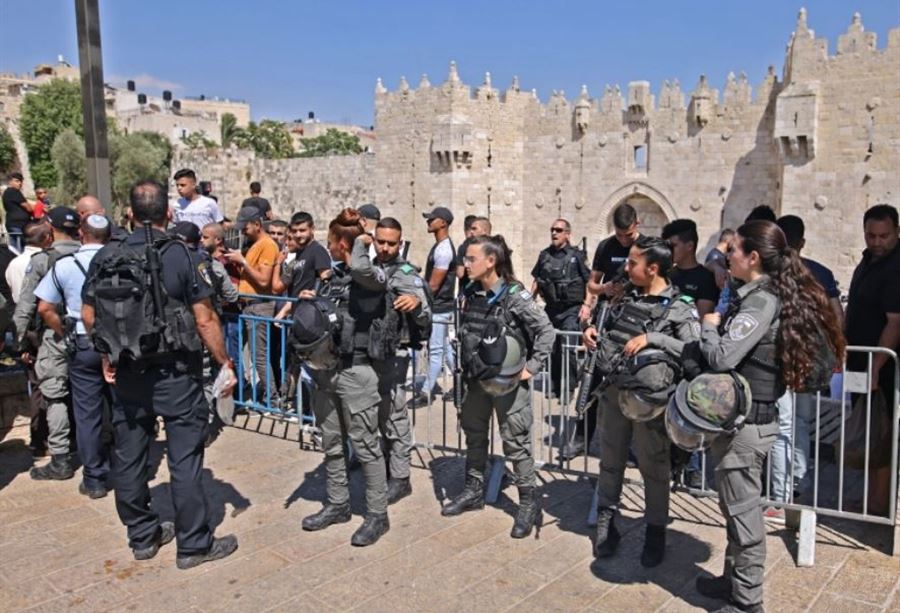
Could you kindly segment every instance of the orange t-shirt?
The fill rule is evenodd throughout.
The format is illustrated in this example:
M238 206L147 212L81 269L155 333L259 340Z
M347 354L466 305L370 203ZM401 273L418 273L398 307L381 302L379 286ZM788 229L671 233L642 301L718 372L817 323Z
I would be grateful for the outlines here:
M263 235L253 243L245 256L247 266L257 267L261 264L274 268L279 251L277 245L273 239L267 235ZM251 278L245 267L241 272L239 286L239 292L245 294L259 294L266 295L271 293L271 276L268 282L263 286L258 286Z

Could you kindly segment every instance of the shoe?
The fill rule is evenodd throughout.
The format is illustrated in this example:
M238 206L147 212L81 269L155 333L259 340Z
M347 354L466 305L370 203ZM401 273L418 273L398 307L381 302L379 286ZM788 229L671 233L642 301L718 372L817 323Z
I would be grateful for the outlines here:
M559 459L562 462L570 461L584 454L585 452L585 440L583 436L575 435L571 441L564 444L560 450Z
M784 509L780 508L772 507L768 507L763 511L763 516L764 520L777 524L785 524L785 514Z
M640 562L643 567L648 568L652 568L657 566L662 563L665 551L666 531L665 526L648 525L646 527L644 544Z
M160 547L166 545L174 539L175 535L175 528L173 522L162 522L159 526L156 538L153 544L149 547L142 549L133 549L133 555L135 560L140 561L148 560L155 557Z
M361 526L354 533L351 538L351 545L359 547L369 546L377 542L383 535L389 531L390 526L387 513L380 514L372 513L367 513Z
M721 600L729 600L732 592L732 585L731 578L726 576L717 576L713 577L698 577L695 583L695 586L698 593L706 597Z
M599 509L596 531L596 537L593 552L595 558L604 558L611 557L616 551L621 537L615 526L614 519L616 513L614 509L607 507Z
M183 556L176 557L176 564L177 568L184 570L192 568L204 563L221 559L227 557L233 553L238 549L238 539L233 535L228 535L223 537L214 539L209 549L206 553Z
M389 505L395 503L405 497L411 495L412 491L411 483L409 477L405 478L391 478L388 483L387 499Z
M107 488L103 486L98 486L94 488L88 488L83 481L79 484L78 491L79 493L88 497L91 499L97 499L102 498L106 496L108 492Z
M422 392L418 392L408 403L409 408L412 409L420 408L429 406L431 399L428 395Z
M485 503L484 499L483 484L475 478L468 477L463 491L444 506L441 511L442 516L454 516L462 514L463 512L483 509Z
M512 538L519 539L528 537L531 533L533 527L537 527L538 533L542 524L543 517L540 493L533 487L519 487L519 504L517 513L513 527L510 534Z
M320 511L312 515L303 518L301 526L304 531L316 531L324 529L334 524L349 522L351 518L350 503L346 503L339 505L334 505L330 503L326 503Z
M740 605L730 600L728 603L712 612L715 613L764 613L764 609L761 603L752 605Z
M75 471L68 454L55 454L51 456L51 461L47 464L41 467L32 468L30 472L31 478L35 480L66 480L73 477Z
M689 488L698 490L703 489L703 477L700 471L685 471L684 476L684 484Z

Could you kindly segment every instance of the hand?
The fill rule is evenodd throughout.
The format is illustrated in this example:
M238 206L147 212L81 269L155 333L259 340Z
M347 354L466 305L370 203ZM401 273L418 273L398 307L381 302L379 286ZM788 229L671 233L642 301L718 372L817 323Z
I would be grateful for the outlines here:
M230 395L238 382L233 370L232 364L230 363L224 366L223 366L221 370L226 372L228 376L227 383L220 389L219 394L220 397L224 397Z
M30 366L33 365L33 359L32 355L28 352L23 352L20 357L22 362L25 364Z
M641 335L634 337L628 341L624 347L624 351L625 355L630 357L638 353L648 345L647 334L641 334Z
M590 318L592 309L588 305L582 304L579 310L578 317L579 321L586 321Z
M598 332L595 326L589 326L583 333L582 340L588 350L594 350L597 346L597 340Z
M394 301L393 306L398 312L407 313L416 309L420 304L420 300L416 297L412 295L401 295Z
M703 323L708 323L715 327L719 326L721 322L721 314L715 311L705 315L703 318Z
M102 356L102 369L104 380L111 385L116 383L116 370L110 363L106 355Z
M607 288L606 295L613 300L618 300L623 296L624 292L624 284L616 282L610 282Z
M224 255L227 260L231 263L237 264L241 266L245 266L246 261L243 255L240 251L234 250L228 250Z
M373 238L369 233L364 233L359 236L355 239L361 242L367 247L373 243Z
M526 368L524 368L521 373L520 377L520 381L527 381L533 377L532 373Z
M280 267L285 261L287 257L288 253L287 247L279 252L276 258L276 266Z
M298 295L301 300L309 300L317 298L316 291L307 289L308 290L301 290Z

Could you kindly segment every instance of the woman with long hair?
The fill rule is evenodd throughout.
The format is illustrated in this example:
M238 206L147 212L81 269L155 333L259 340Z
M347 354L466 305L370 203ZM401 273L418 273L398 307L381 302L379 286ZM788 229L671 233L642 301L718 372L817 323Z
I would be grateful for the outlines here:
M527 537L542 520L540 495L537 490L531 439L533 421L528 380L541 369L553 346L554 330L545 312L535 304L530 294L514 276L510 250L502 236L472 238L465 255L465 266L470 282L465 291L465 302L461 314L459 336L463 363L465 396L460 417L466 440L466 477L464 490L443 507L442 515L450 516L484 507L484 475L488 453L491 414L496 413L505 456L512 462L519 495L519 505L511 535L514 539Z
M821 339L839 361L843 359L845 344L837 318L824 292L786 240L784 233L776 224L768 221L751 221L738 228L729 256L731 275L743 284L733 295L724 317L717 313L708 314L703 318L699 349L711 372L736 371L749 382L751 401L743 426L733 434L720 436L712 442L711 451L716 462L716 481L721 511L725 517L728 543L723 576L697 579L697 588L700 594L729 601L720 611L762 611L765 553L765 532L761 504L763 463L778 433L776 400L789 388L802 392L822 355Z

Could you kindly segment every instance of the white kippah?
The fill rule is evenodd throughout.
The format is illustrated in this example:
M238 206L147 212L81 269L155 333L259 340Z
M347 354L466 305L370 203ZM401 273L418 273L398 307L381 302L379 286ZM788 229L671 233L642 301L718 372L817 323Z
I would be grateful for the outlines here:
M88 225L94 228L99 229L103 229L109 226L109 220L104 215L93 214L88 216L86 221Z

